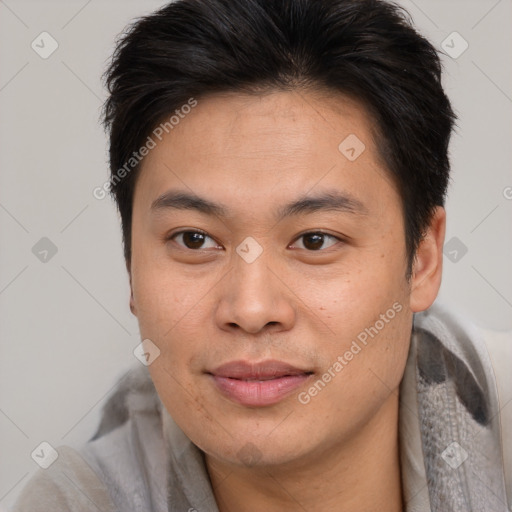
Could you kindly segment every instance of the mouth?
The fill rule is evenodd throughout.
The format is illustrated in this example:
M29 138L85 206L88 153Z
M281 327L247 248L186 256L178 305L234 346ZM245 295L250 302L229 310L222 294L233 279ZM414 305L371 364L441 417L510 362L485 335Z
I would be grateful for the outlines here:
M234 361L221 366L211 372L207 372L211 377L218 391L224 396L239 404L251 407L260 407L272 405L278 403L307 381L314 372L295 367L284 362L270 360L257 363L251 363L244 361Z

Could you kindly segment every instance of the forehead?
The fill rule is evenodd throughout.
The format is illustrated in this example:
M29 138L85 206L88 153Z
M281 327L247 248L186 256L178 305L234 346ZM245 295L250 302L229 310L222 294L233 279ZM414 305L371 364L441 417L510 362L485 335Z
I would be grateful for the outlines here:
M179 186L202 196L214 195L229 202L236 197L252 201L268 202L269 194L279 192L275 197L276 201L286 193L303 195L315 187L337 187L357 198L359 194L369 200L387 190L391 194L395 193L393 185L379 158L374 139L375 126L371 117L360 103L348 97L320 92L293 91L285 92L280 91L257 95L234 93L217 94L198 99L196 106L165 134L143 161L135 193L136 201L151 202L168 188Z
M296 91L276 91L258 95L254 94L228 93L212 95L198 100L198 105L172 131L173 137L168 137L170 145L182 146L183 150L200 149L200 152L186 155L190 158L214 154L226 158L237 155L244 154L248 156L273 158L283 155L288 156L292 148L298 158L315 152L315 146L320 152L329 146L336 151L343 133L357 133L363 139L369 150L373 151L372 121L362 104L345 96L328 95L319 91Z

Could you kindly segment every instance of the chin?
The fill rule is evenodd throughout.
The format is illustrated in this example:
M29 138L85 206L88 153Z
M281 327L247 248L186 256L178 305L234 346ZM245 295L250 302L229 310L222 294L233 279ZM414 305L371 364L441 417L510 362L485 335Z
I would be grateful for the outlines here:
M204 430L197 432L197 436L190 432L189 438L203 451L213 459L222 461L226 464L242 467L265 467L280 466L295 463L310 453L316 451L315 446L322 444L320 432L316 432L318 438L312 437L306 428L302 429L298 424L293 424L293 431L284 428L280 430L274 421L272 424L253 420L251 425L244 422L243 428L238 421L236 426L227 424L224 417L224 425L226 429L221 428L211 433L208 437L204 437ZM240 431L235 435L230 435L230 432L235 432Z

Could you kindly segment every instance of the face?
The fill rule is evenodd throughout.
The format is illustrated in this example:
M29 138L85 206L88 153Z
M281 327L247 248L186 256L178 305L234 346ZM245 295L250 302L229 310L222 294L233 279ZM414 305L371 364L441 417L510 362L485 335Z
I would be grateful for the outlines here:
M401 200L388 173L380 163L372 135L372 122L360 104L343 96L324 96L311 92L276 92L258 96L231 94L204 97L147 155L138 178L133 205L131 278L133 311L138 318L142 339L149 339L161 352L149 368L159 394L169 413L191 440L212 458L231 464L244 464L250 457L255 465L289 464L321 455L350 440L396 395L408 351L412 317Z

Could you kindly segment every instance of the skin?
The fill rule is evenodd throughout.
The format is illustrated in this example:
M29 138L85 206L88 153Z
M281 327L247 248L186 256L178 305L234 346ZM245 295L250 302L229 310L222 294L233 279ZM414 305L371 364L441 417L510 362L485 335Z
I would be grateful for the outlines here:
M312 91L274 92L259 95L219 94L199 99L198 104L145 158L136 186L133 209L130 307L138 318L142 339L151 339L162 353L148 368L167 411L189 438L205 452L207 467L220 511L399 511L403 508L398 447L398 390L408 353L413 313L430 307L440 286L445 219L444 209L438 208L416 254L412 277L408 281L401 197L378 156L372 133L373 121L358 102L343 96ZM220 393L207 372L232 360L261 361L274 358L314 372L305 384L275 405L251 408L234 402ZM350 346L355 339L398 302L402 310L308 403L300 403L298 393L307 391ZM274 210L305 195L312 197L327 191L344 194L361 203L362 211L317 210L277 219ZM152 208L153 201L173 189L223 204L227 216L211 215L188 208ZM349 161L337 147L350 134L355 134L367 147L355 161ZM262 253L249 264L235 250L248 235L262 247ZM184 237L175 234L185 229L208 233L193 249ZM328 234L313 251L310 238L300 235L321 231Z

